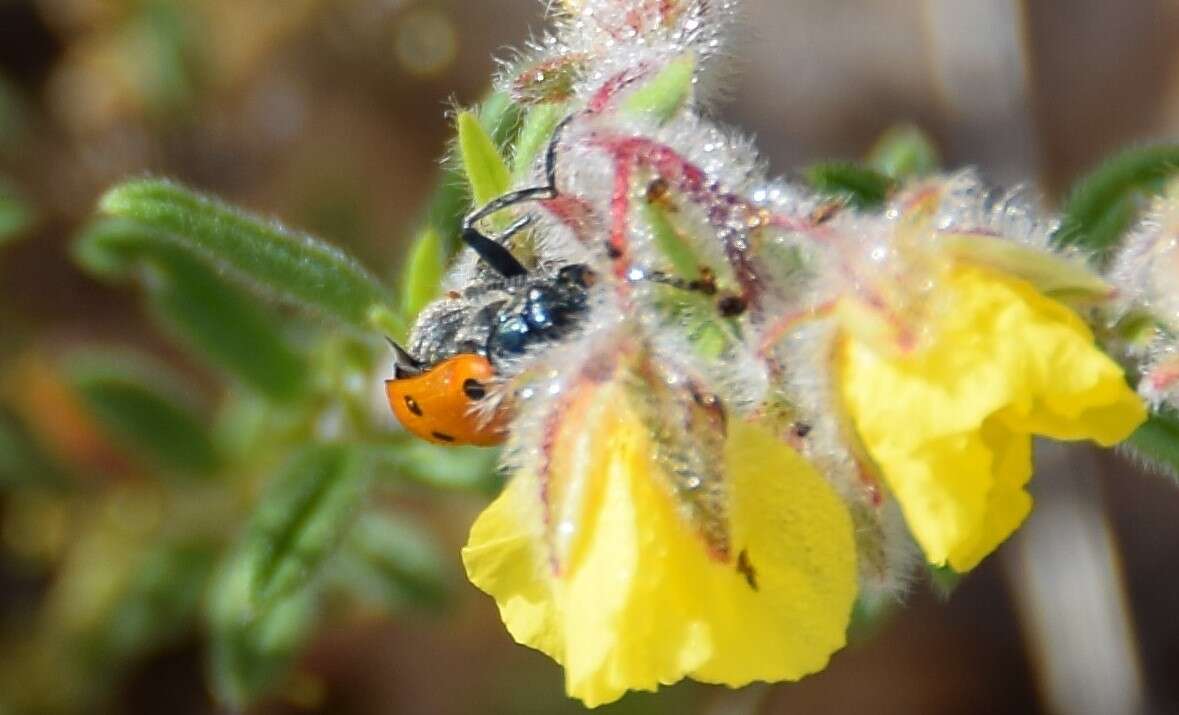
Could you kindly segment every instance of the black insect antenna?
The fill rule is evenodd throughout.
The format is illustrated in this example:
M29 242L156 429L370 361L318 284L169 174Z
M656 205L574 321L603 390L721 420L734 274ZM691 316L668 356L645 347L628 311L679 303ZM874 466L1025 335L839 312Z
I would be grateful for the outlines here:
M557 150L562 132L575 115L569 115L555 127L545 155L545 185L521 189L499 196L465 217L462 226L461 239L469 246L494 270L506 278L525 275L527 270L504 245L509 238L530 224L532 218L526 215L517 220L498 235L485 234L475 226L479 221L506 208L528 202L556 198L558 194L556 183L556 166Z
M411 355L400 345L390 337L386 336L386 340L392 349L395 357L394 370L394 378L399 379L416 376L422 373L424 365L418 360Z

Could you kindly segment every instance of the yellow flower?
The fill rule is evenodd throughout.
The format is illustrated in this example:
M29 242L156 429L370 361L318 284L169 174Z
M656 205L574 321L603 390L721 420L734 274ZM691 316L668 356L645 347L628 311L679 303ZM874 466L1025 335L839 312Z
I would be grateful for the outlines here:
M1023 488L1031 476L1031 435L1065 440L1091 439L1107 447L1127 437L1146 417L1143 403L1126 384L1122 369L1095 347L1092 333L1071 310L1037 292L1028 283L980 268L961 265L948 269L939 288L946 295L922 348L907 356L880 351L851 335L844 338L839 356L843 399L859 435L902 508L910 529L931 563L949 565L960 572L972 568L1016 529L1030 510L1032 500Z
M543 488L536 476L522 470L474 524L463 558L471 581L495 598L507 628L516 640L546 653L565 666L567 692L591 706L613 701L631 689L652 690L688 677L735 687L756 680L794 680L824 667L831 653L842 646L856 587L854 544L848 511L824 480L799 456L761 427L733 421L725 441L728 556L717 555L674 498L655 458L650 436L618 380L592 386L574 398L556 435L552 455L552 483ZM546 512L575 530L545 529Z

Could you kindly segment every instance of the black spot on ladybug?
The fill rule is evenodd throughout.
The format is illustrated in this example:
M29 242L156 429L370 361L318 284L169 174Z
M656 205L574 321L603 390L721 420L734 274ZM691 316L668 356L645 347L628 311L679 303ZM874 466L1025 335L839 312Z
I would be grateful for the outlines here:
M445 442L454 442L456 437L440 432L434 431L430 434L436 439Z
M481 383L474 379L466 379L462 387L465 395L472 400L479 400L486 396L486 389Z
M752 590L758 591L757 573L750 560L746 550L742 550L739 555L737 560L736 567L737 571L743 576Z
M423 411L416 401L411 396L407 395L404 398L405 403L410 412L419 417L423 415Z

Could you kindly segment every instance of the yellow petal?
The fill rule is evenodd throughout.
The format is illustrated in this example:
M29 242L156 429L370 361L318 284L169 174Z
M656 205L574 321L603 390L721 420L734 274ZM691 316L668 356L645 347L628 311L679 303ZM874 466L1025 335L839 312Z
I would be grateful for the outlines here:
M842 646L856 586L851 524L845 507L822 478L798 456L761 427L731 424L725 457L730 482L733 558L724 562L711 554L704 539L676 508L653 461L647 433L616 384L598 387L594 399L615 409L583 411L583 432L600 434L577 477L595 482L595 498L583 500L575 557L556 570L550 557L538 480L529 473L516 473L502 495L477 519L462 557L471 581L496 599L506 626L516 641L542 650L565 666L567 692L591 706L613 701L630 689L652 690L687 677L735 686L758 680L775 681L799 678L824 667L831 653Z
M1095 347L1092 334L1076 315L1023 282L978 268L958 267L948 275L944 289L954 292L927 348L911 356L884 355L852 337L845 340L841 357L841 383L846 406L864 443L902 506L909 527L931 562L967 571L1015 530L1029 511L1031 500L1023 489L1031 474L1030 436L1036 434L1061 439L1092 439L1106 446L1123 440L1146 418L1140 399L1127 386L1121 369Z

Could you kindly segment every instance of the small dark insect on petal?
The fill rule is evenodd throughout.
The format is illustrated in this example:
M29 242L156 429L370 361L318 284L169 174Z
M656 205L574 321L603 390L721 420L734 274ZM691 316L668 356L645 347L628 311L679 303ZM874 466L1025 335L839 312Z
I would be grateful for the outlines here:
M805 422L795 422L792 427L793 434L800 438L804 438L812 431L812 426Z
M472 400L479 400L486 396L486 389L481 383L474 379L467 379L463 384L463 390L466 396Z
M743 576L750 587L755 592L759 590L757 578L757 573L750 560L746 550L742 550L739 555L737 560L736 567L737 571Z

